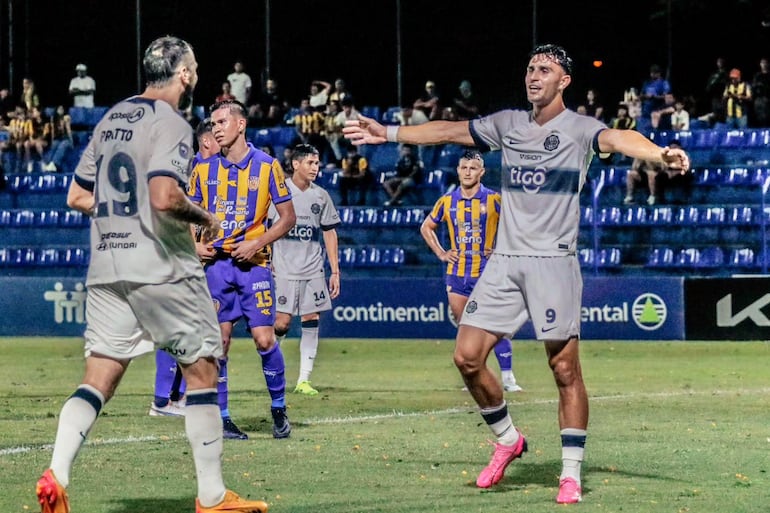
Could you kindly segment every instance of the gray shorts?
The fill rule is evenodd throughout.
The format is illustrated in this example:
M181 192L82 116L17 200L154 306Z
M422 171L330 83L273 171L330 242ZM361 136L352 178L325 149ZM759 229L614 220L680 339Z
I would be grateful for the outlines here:
M495 253L490 258L466 305L460 324L472 326L503 335L513 335L531 318L538 340L566 340L580 335L581 306L583 285L579 264L575 256L553 257L508 256Z
M331 310L332 305L325 277L321 275L307 280L295 280L278 277L274 277L276 302L276 311L293 315L303 315Z
M211 298L204 277L192 277L171 283L157 284L142 284L123 282L111 284L90 286L88 290L86 315L87 323L85 334L85 355L98 354L118 359L131 359L159 348L166 350L181 363L190 364L203 357L213 356L220 359L223 355L221 334Z

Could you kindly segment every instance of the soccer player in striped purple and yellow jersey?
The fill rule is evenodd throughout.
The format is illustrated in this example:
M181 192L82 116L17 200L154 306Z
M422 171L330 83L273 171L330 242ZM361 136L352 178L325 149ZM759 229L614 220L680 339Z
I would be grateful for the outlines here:
M188 195L216 216L220 223L220 233L211 244L195 244L199 255L203 261L209 288L216 308L226 355L232 335L233 325L243 317L261 356L263 372L270 395L274 438L289 437L291 426L286 416L285 395L285 362L273 330L275 318L274 285L270 263L270 245L289 231L295 225L296 217L281 165L277 160L249 144L245 137L247 113L245 107L237 101L229 100L211 106L212 133L220 148L219 157L209 162L201 162L193 169ZM272 202L281 218L267 229L268 210Z
M482 272L495 245L501 198L500 194L480 184L485 171L483 157L478 151L469 150L460 157L457 168L460 186L440 197L421 227L421 234L430 248L442 262L446 262L446 283L450 310L454 318L459 321L469 296ZM503 388L507 391L521 391L512 370L512 345L510 339L502 338L495 346L495 352L501 371ZM451 249L445 250L438 239L437 230L441 223L446 224Z

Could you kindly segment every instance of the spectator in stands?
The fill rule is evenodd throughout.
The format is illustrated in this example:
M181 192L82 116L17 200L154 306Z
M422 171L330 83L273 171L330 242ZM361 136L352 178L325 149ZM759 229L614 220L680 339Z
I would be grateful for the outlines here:
M599 93L596 89L588 89L586 93L586 99L585 106L587 115L606 123L604 107L601 101Z
M636 89L637 88L632 87L624 92L623 102L622 103L626 105L628 110L628 116L635 121L637 121L641 115L641 100Z
M423 163L418 156L417 146L410 144L400 144L400 155L395 165L395 176L386 180L383 184L385 190L389 197L389 200L385 202L385 206L393 206L401 204L401 198L409 191L413 189L422 182L424 169Z
M319 80L311 81L309 99L310 107L314 110L322 112L326 111L326 107L329 102L329 96L332 87L330 83ZM340 101L336 100L339 104Z
M264 89L257 99L256 103L249 107L249 127L268 127L277 126L283 123L285 117L290 108L290 103L279 94L277 81L273 79L266 79Z
M415 110L419 110L430 120L436 120L441 119L441 104L440 97L437 91L435 81L429 80L425 84L425 91L418 99L414 101L413 106Z
M10 139L10 132L4 119L0 116L0 190L6 189L6 183L4 161L5 163L4 152L8 148Z
M352 94L347 88L345 81L341 78L337 78L334 83L334 90L329 94L328 101L338 101L342 105L343 100L347 98L353 98Z
M582 104L576 107L575 112L580 115L587 116L588 116L588 110L586 105Z
M467 120L478 117L483 114L480 102L475 93L473 93L471 83L467 80L463 80L460 84L458 88L459 95L454 98L452 104L453 108L456 113L456 119L461 120Z
M29 119L31 127L31 135L23 142L24 150L24 164L28 173L35 171L35 161L42 161L45 150L48 145L44 135L45 123L42 118L42 114L38 108L33 108L29 113Z
M665 172L657 177L660 182L656 188L656 192L659 191L661 202L663 199L663 195L669 191L673 193L679 191L678 195L671 194L667 201L670 203L686 203L690 200L694 176L692 166L687 170L673 170L666 168ZM678 140L671 140L668 144L669 149L683 149Z
M651 113L651 125L653 130L669 130L672 128L671 117L675 110L675 96L669 92L664 95L664 102L660 109L656 110Z
M328 138L335 156L336 164L341 165L342 158L345 156L344 146L344 140L342 136L342 129L345 125L346 121L351 120L359 119L361 114L355 107L354 102L352 97L348 96L341 101L341 111L336 114L333 119L331 124L333 128L334 136L330 139L327 133ZM332 100L329 104L330 106L338 102Z
M341 113L341 108L338 101L332 101L325 105L324 116L325 114L323 133L327 143L325 155L320 155L320 159L322 163L326 163L330 167L339 167L343 156L340 146L340 141L342 138L342 126L337 125L337 116Z
M274 158L277 158L274 147L270 144L265 144L261 146L260 145L259 149L268 155Z
M15 110L16 105L11 96L8 88L0 88L0 118L8 125Z
M413 104L406 104L401 107L400 113L396 113L394 117L398 124L403 126L412 125L417 125L425 123L429 121L428 117L424 113L421 109L414 108Z
M40 100L33 80L29 78L24 78L22 83L21 104L24 106L28 113L31 113L32 109L36 109L40 108Z
M770 126L770 65L767 58L762 57L759 62L759 71L754 75L751 86L753 99L753 126L758 127L766 127Z
M683 99L677 97L674 104L674 111L670 117L671 129L677 131L685 131L690 130L690 116L688 111L685 107L685 103Z
M222 82L220 94L216 96L214 102L218 103L226 101L237 100L237 99L232 93L232 88L231 84L228 79Z
M14 172L20 172L22 167L25 148L25 142L32 136L33 132L32 122L28 117L26 109L22 106L17 106L9 124L10 139L8 145L15 155L15 167Z
M48 162L41 166L43 171L52 172L62 171L64 167L63 164L68 154L74 147L71 124L71 119L63 105L58 105L54 114L46 124L44 132L46 139L50 141L49 151L47 152Z
M252 83L251 77L244 71L244 65L242 60L236 60L234 64L234 71L227 76L227 80L231 83L231 92L236 99L244 105L248 105L251 93Z
M741 80L741 73L739 69L733 68L729 74L729 82L724 91L723 96L724 102L725 122L728 128L739 129L743 129L747 127L748 123L747 115L752 97L751 87L746 81Z
M708 78L705 89L706 98L708 103L708 114L705 116L713 123L722 123L725 119L723 96L724 91L729 81L728 76L728 71L726 67L726 60L722 57L717 57L716 62L716 68Z
M289 177L293 175L293 155L292 146L286 146L283 151L283 158L281 162L282 167L286 176Z
M653 64L650 68L649 78L642 85L640 97L642 104L641 116L637 121L641 130L648 130L652 123L651 118L653 112L664 108L665 102L665 95L671 92L671 87L668 81L662 77L661 69L657 64Z
M339 189L341 198L340 205L345 206L349 205L349 193L352 189L358 191L357 205L366 205L366 199L367 191L373 181L373 177L369 168L367 159L363 156L359 154L357 146L348 143L346 156L342 161L342 169L339 180Z
M69 93L73 100L73 107L94 108L94 95L96 88L95 80L87 74L87 66L81 63L76 65L76 76L71 79L69 85Z
M692 171L672 170L661 164L636 158L626 176L626 194L623 203L627 205L635 203L635 190L646 181L649 192L647 200L647 205L653 205L664 202L664 192L669 184L678 183L684 188L688 197L693 178ZM682 149L678 140L673 140L668 143L669 149Z
M616 116L611 120L609 124L610 128L619 129L636 129L636 122L633 118L629 116L628 109L628 105L622 103L618 105L617 112Z
M315 111L310 107L309 98L306 97L301 100L299 111L293 118L292 123L294 125L298 142L304 144L309 144L316 147L321 153L328 145L323 133L325 120L325 116L323 112Z

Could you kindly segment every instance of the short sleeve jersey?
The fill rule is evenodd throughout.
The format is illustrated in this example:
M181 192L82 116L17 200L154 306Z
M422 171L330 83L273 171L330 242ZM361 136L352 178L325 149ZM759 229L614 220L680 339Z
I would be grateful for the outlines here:
M184 188L192 154L192 132L188 123L166 102L136 96L120 102L110 109L94 129L93 135L75 171L75 180L84 189L93 191L95 198L95 211L90 230L90 261L86 285L114 283L120 281L154 284L177 280L191 276L204 276L195 250L188 223L179 221L150 207L149 181L158 176L172 177Z
M192 200L213 213L219 219L221 228L219 234L212 244L215 249L228 253L233 249L233 244L246 240L255 240L267 230L267 222L268 210L271 203L281 203L292 199L279 161L249 144L249 152L240 162L234 163L221 156L203 161L193 168L188 189L188 194ZM268 265L270 257L270 248L266 247L255 256L252 263Z
M606 126L593 118L579 115L570 110L565 110L542 126L533 121L531 112L516 110L504 110L470 122L471 135L481 151L496 150L502 151L502 205L495 252L506 255L553 256L575 254L579 223L579 195L585 182L588 167L593 156L598 150L598 135Z
M324 274L325 253L321 241L323 231L334 229L340 224L340 217L328 192L321 187L313 183L304 191L300 190L290 178L286 183L291 191L296 218L296 224L285 236L273 243L273 267L275 276L295 280L310 279ZM275 219L279 217L275 209L271 208L270 218Z
M481 185L474 197L464 198L460 188L445 194L438 199L429 215L432 221L438 224L446 223L451 249L458 251L459 262L447 262L446 275L462 277L480 277L488 258L484 253L494 249L499 216L501 197L499 193Z

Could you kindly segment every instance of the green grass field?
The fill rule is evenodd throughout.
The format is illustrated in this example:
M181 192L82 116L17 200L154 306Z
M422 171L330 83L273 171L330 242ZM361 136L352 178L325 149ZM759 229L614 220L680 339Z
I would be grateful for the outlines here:
M583 476L583 504L559 507L554 501L561 462L554 387L541 343L514 343L515 373L525 392L507 395L515 423L528 438L530 451L510 466L501 484L485 492L474 487L475 476L489 461L489 434L451 361L453 341L359 340L322 340L312 381L322 394L313 398L288 395L289 413L295 429L290 440L272 440L268 397L252 342L239 338L231 350L230 376L232 417L252 438L247 441L226 441L224 469L227 485L242 494L268 501L272 513L362 512L404 513L551 512L566 508L596 512L765 512L770 510L770 391L768 367L770 348L767 343L727 342L582 342L583 369L591 400L591 417ZM135 360L115 397L104 409L74 467L69 492L74 513L161 513L194 511L194 471L182 419L148 417L155 368L153 357ZM0 390L0 513L38 511L33 488L39 475L49 464L59 408L81 379L83 365L80 339L0 339L2 377ZM293 389L298 365L297 339L283 344L287 362L287 380Z

